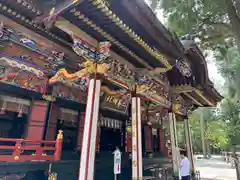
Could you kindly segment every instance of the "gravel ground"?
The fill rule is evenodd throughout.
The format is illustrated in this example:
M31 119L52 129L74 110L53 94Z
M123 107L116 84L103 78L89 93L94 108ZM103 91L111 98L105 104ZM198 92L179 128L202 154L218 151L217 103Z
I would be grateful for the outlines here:
M197 159L195 158L196 169L200 171L201 180L236 180L236 170L233 168L231 168L231 165L223 161L221 157L219 156L213 156L212 158L208 160L204 159Z

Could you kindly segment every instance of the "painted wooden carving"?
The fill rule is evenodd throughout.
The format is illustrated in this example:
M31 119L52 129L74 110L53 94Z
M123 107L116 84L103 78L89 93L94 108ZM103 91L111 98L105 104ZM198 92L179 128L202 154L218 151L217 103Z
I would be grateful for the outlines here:
M121 96L111 95L114 93L109 93L105 91L106 92L102 94L102 99L101 106L104 110L105 109L111 110L119 112L123 114L127 114L128 112L128 106L130 102L131 98L131 97L130 93L122 93L122 95ZM116 94L121 94L121 90L119 91L112 91L115 92L120 92Z
M176 62L176 66L182 74L183 76L190 77L192 75L191 68L187 61L185 60L177 60Z
M133 90L135 82L135 72L127 67L127 65L122 64L115 60L111 62L109 72L108 70L107 78L109 81L121 87L129 90Z
M173 112L176 112L174 113L179 114L185 116L186 114L186 108L184 104L184 100L179 94L173 101L173 105L172 109L173 107Z
M91 60L96 63L101 63L105 62L105 61L109 56L111 44L110 42L100 42L99 45L98 49L97 49L89 44L88 42L80 38L73 34L72 36L74 43L72 47L75 53L86 58L86 59Z
M46 89L47 78L46 78L45 74L42 70L24 63L15 59L7 57L3 57L3 54L0 60L1 69L0 76L0 81L6 83L10 84L41 93L45 93Z
M87 95L86 93L87 89L84 89L88 87L84 86L83 86L80 88L65 86L67 85L59 83L53 86L53 90L52 95L55 97L57 97L69 100L74 101L81 103L85 103L87 99Z
M47 70L51 73L52 73L56 72L59 68L60 67L65 64L65 58L64 53L60 52L57 51L46 46L46 44L41 44L41 42L38 42L32 39L25 34L19 31L11 29L12 28L7 27L2 23L1 22L0 29L0 41L3 46L1 49L1 52L8 55L9 56L20 59L21 61L29 63L42 68L44 69L47 68Z
M121 64L117 61L113 61L110 66L111 67L108 72L108 76L107 79L114 84L122 88L124 88L130 91L132 91L136 90L136 93L143 97L143 98L148 99L152 101L156 104L160 104L159 103L163 104L167 107L169 107L171 103L167 100L168 94L168 89L164 86L155 81L154 79L148 76L137 73L132 70L131 70L125 65Z
M96 72L97 73L104 75L106 74L109 68L109 65L105 63L101 64L99 64L96 66L94 62L90 60L86 60L81 66L82 68L81 70L71 74L72 73L68 73L66 69L60 69L51 79L50 77L49 83L52 84L63 81L65 83L69 82L73 82L74 85L74 82L79 80L80 79L87 77L92 74Z

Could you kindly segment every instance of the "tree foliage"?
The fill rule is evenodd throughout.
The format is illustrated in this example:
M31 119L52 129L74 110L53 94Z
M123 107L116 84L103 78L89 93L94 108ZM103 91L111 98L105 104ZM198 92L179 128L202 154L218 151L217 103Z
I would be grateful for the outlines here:
M201 151L202 147L201 142L200 118L201 118L200 114L203 114L203 117L205 121L205 138L209 144L212 148L213 149L223 149L227 146L228 142L228 134L226 130L226 123L222 121L219 120L219 117L216 112L216 109L212 108L208 109L209 108L205 108L196 111L191 114L189 118L190 120L191 130L191 134L193 142L193 146L196 151Z
M181 36L186 34L190 34L194 35L201 40L202 44L210 48L216 48L217 44L225 42L226 39L231 39L240 49L240 13L239 0L219 0L215 1L207 0L151 0L151 7L155 12L158 7L163 9L165 13L168 20L168 24L169 28Z
M240 113L240 104L238 100L237 102L231 99L225 99L223 103L221 105L220 117L226 124L226 128L230 142L232 145L236 145L240 144L240 138L239 140L240 134L240 117L239 119Z

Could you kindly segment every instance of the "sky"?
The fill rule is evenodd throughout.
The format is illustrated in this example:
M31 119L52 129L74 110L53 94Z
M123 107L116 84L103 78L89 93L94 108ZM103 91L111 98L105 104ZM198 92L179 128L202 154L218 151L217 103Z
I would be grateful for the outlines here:
M208 65L208 74L210 79L214 84L215 88L221 90L224 85L224 80L220 73L219 74L218 69L215 63L214 56L212 55L207 56L209 57L205 57ZM162 10L158 10L157 12L157 16L158 18L162 24L166 24L166 20L163 15L163 11ZM147 4L149 4L148 1L149 0L145 0Z

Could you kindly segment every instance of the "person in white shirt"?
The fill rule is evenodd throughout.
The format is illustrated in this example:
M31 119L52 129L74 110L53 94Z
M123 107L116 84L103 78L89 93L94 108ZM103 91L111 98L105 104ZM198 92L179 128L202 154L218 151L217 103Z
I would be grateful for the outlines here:
M186 151L182 151L180 152L181 156L180 167L180 171L181 179L184 180L190 180L190 163L186 155Z

